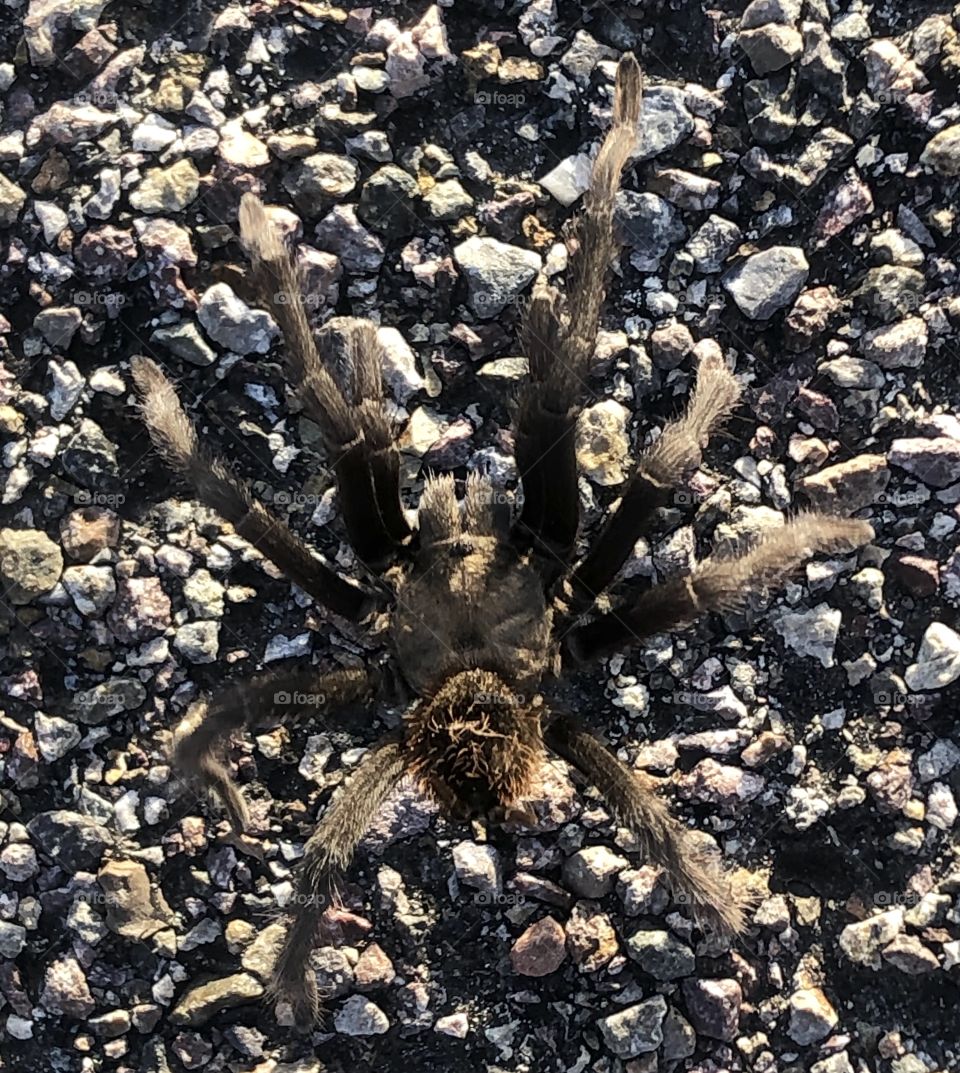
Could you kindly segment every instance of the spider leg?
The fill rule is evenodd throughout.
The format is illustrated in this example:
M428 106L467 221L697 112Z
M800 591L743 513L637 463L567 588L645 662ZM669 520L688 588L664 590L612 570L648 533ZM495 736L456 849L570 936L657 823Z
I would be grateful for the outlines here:
M284 572L292 580L330 610L354 622L362 619L371 609L371 595L325 565L287 526L253 498L248 487L234 476L224 461L201 446L196 431L179 402L173 385L154 361L137 355L131 362L132 373L141 398L142 413L153 443L170 466L187 478L200 500L233 525L237 532Z
M232 827L240 835L247 827L247 810L242 797L226 766L218 757L219 750L232 734L247 727L266 722L272 714L279 721L303 710L313 718L327 715L349 704L368 698L376 692L380 679L379 672L356 669L342 669L323 674L313 670L281 669L234 684L210 697L193 703L174 732L172 755L174 766L208 790L215 791L222 803Z
M626 54L619 64L614 95L613 121L594 162L585 209L575 223L567 273L566 296L547 284L537 286L524 316L521 333L522 347L530 366L530 381L521 395L516 426L516 459L522 482L524 503L513 537L520 546L532 546L543 557L548 582L560 572L573 555L579 523L579 496L575 439L576 424L582 408L582 391L595 347L600 314L605 295L605 275L618 246L613 227L614 208L622 174L636 143L642 96L642 76L633 54Z
M291 1004L298 1027L309 1029L319 1015L319 997L314 976L309 970L309 961L316 940L321 914L336 896L338 880L351 861L356 849L380 807L406 772L407 760L399 732L383 737L364 758L348 785L335 797L307 842L300 867L291 920L274 968L272 990L276 998Z
M546 726L544 734L547 744L560 756L579 771L597 788L619 824L628 828L641 839L647 856L661 868L677 900L688 904L698 924L725 933L741 933L745 926L744 912L752 900L749 891L726 872L673 815L657 792L655 781L649 776L627 766L594 736L583 729L572 716L557 715Z
M851 551L872 539L873 531L868 522L814 513L805 513L797 516L781 527L766 534L750 549L736 556L717 554L706 558L688 576L671 579L644 592L628 607L622 606L570 631L563 642L566 659L576 662L591 659L648 636L687 625L709 612L730 612L745 606L752 594L769 592L816 552L830 553Z
M308 416L318 425L337 480L347 534L360 561L377 572L390 563L411 534L399 498L399 458L384 405L382 378L382 353L374 323L356 318L337 318L325 326L318 337L329 361L323 360L306 313L301 276L292 254L270 222L261 200L249 193L242 198L239 216L242 240L250 254L254 287L284 332L286 366Z
M625 487L619 506L607 519L593 546L571 576L572 597L571 614L581 615L614 579L657 509L667 504L671 491L700 465L703 449L712 432L736 405L740 392L738 382L718 355L705 358L700 364L696 386L684 414L677 420L668 424L659 439L639 457L636 471Z

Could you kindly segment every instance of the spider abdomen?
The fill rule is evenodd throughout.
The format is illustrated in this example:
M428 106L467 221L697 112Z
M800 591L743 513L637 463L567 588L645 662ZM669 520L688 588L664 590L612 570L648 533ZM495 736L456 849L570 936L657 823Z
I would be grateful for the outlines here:
M424 699L405 716L406 740L411 758L411 774L450 811L465 817L489 814L495 807L513 805L526 795L543 755L539 697L513 692L497 675L484 669L459 673L445 681L434 696Z

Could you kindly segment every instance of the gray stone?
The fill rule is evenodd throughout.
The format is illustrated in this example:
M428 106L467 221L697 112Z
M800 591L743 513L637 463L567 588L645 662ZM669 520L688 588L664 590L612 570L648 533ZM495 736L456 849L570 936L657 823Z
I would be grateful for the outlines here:
M737 766L720 764L711 757L698 762L693 769L682 778L680 789L684 797L720 805L730 809L736 808L742 802L752 800L763 792L765 781L763 777L754 773L744 771Z
M73 871L92 871L97 868L104 850L113 845L114 837L104 826L87 816L63 808L52 812L42 812L34 817L26 826L30 836L44 851L48 856L56 858L58 864Z
M581 29L576 32L570 48L561 56L561 62L578 84L584 87L589 83L590 75L601 60L616 58L616 52L599 42L585 30Z
M637 931L627 942L628 954L640 965L642 969L660 981L672 980L691 975L695 971L696 961L693 951L669 933L661 930Z
M685 250L693 259L696 270L701 273L711 273L719 271L727 257L742 238L742 231L736 223L716 215L710 215L685 246Z
M61 35L78 31L82 33L95 29L107 0L31 0L23 21L24 34L29 52L31 65L37 67L50 67L58 60L57 45L62 45Z
M841 949L848 959L856 963L876 970L881 967L880 954L881 949L889 944L899 933L903 925L903 910L897 908L846 926L840 934L839 943Z
M938 174L947 178L952 178L960 174L960 125L953 125L938 132L929 140L920 157L920 163L931 168Z
M761 76L781 70L800 56L803 48L803 41L800 33L793 26L771 23L766 25L740 32L738 42L757 74Z
M72 722L57 716L48 716L41 712L37 712L34 719L34 731L40 753L49 764L61 758L79 743L82 736L80 731Z
M6 845L0 854L0 869L7 878L13 882L26 882L38 873L39 869L36 851L28 842L13 842Z
M782 613L775 622L777 630L787 645L800 655L818 659L825 668L834 666L834 651L842 619L841 611L822 603L808 610Z
M886 322L902 317L916 310L922 301L925 287L924 275L915 269L896 265L883 265L869 269L862 284L854 294L855 298L872 313Z
M802 1046L813 1044L825 1038L837 1024L838 1016L821 988L809 988L796 991L791 995L789 1002L790 1018L787 1033L794 1042Z
M882 951L882 958L903 973L909 975L921 975L938 970L940 966L937 956L915 936L902 934L894 938Z
M879 367L872 362L847 355L823 362L819 367L819 371L826 375L839 387L863 390L881 388L885 383L885 377Z
M383 377L395 400L403 406L409 399L424 388L425 381L418 367L416 355L399 330L391 326L381 325L377 330L377 338L382 350L382 363Z
M848 61L843 51L833 45L828 28L812 20L804 23L802 27L804 46L800 69L801 77L812 86L814 90L841 107L848 108L847 81Z
M219 646L219 632L220 624L216 621L205 620L184 624L177 629L172 646L193 664L203 664L215 662Z
M94 617L103 614L111 605L116 594L116 585L112 567L104 566L81 565L67 567L62 574L62 583L71 597L77 609L83 616Z
M195 366L204 367L214 364L217 359L217 353L203 338L196 324L190 320L170 327L158 328L151 336L150 341L166 347L171 353Z
M85 380L74 362L52 360L47 364L52 381L52 386L48 396L50 403L50 415L56 421L61 421L73 408L83 391Z
M470 841L462 841L453 847L453 859L458 879L463 883L488 895L493 895L500 892L502 884L501 868L499 854L495 847Z
M928 341L928 329L923 319L917 315L865 333L861 342L861 350L865 358L885 369L914 368L922 365Z
M619 1058L627 1059L656 1050L664 1040L662 1026L667 1010L666 1000L661 994L599 1020L597 1025L608 1049Z
M934 488L944 488L960 480L960 440L944 436L932 438L906 438L894 440L890 447L889 462L905 470L922 483Z
M132 207L138 211L149 214L162 213L175 213L184 210L199 194L199 171L190 159L182 159L167 167L149 169L129 198Z
M449 179L437 183L423 196L423 203L430 217L437 222L450 222L459 220L473 211L474 207L473 199L457 179Z
M92 105L80 103L76 104L66 101L57 101L44 112L31 121L26 134L26 143L30 148L46 141L59 145L71 146L94 139L120 120L119 113L102 110ZM119 181L120 171L115 173Z
M390 241L408 236L417 230L419 221L414 207L420 195L418 184L410 174L396 165L386 165L377 171L364 183L357 211L359 216L366 224Z
M276 324L266 311L252 308L239 298L227 283L216 283L207 289L201 297L198 312L198 319L209 336L228 349L242 355L254 353L263 354L268 352L279 333Z
M322 151L297 161L284 178L282 184L293 199L299 211L308 216L315 216L329 207L331 202L346 196L356 188L359 172L358 165L347 157Z
M334 1018L334 1027L339 1034L357 1037L363 1037L385 1034L389 1028L389 1020L386 1015L374 1002L360 995L352 995L337 1012Z
M105 722L124 711L133 711L140 707L146 697L146 690L141 682L134 678L111 678L88 689L77 692L74 696L73 710L80 722L86 725L97 725Z
M41 531L29 529L0 529L0 581L4 598L14 604L20 605L28 603L53 589L59 580L63 570L63 559L60 547Z
M198 1027L205 1025L218 1011L252 1003L264 994L264 985L249 973L238 973L209 981L191 988L182 997L168 1016L172 1024Z
M82 315L80 309L76 306L66 306L64 307L50 307L39 312L34 319L34 326L40 333L49 345L57 350L66 351L69 347L75 334L82 322Z
M26 944L27 933L25 928L7 921L0 921L0 956L9 959L13 959L19 956Z
M766 320L795 300L805 282L810 268L802 250L796 247L775 246L751 256L723 277L723 285L744 315L754 320Z
M915 662L906 669L905 678L908 688L914 692L930 691L945 688L960 677L960 635L942 622L933 622L926 629Z
M577 153L564 159L539 180L540 185L563 206L571 205L589 189L592 170L592 159L587 153Z
M676 208L663 198L650 192L638 193L631 191L620 191L617 196L614 224L619 238L631 252L631 263L640 271L655 271L672 246L683 240L686 235L686 230Z
M678 1061L691 1056L696 1050L696 1033L692 1026L686 1018L682 1016L676 1008L670 1007L663 1022L663 1056L666 1061L671 1062Z
M680 88L669 86L656 86L645 89L635 159L644 160L658 156L675 148L694 131L694 117L686 106L684 93Z
M119 470L116 445L108 438L98 424L84 417L76 431L67 442L60 457L64 469L70 478L83 487L99 493L110 494L116 493L119 485Z
M344 268L351 273L369 273L378 271L384 261L385 251L383 243L359 222L354 205L336 205L316 227L315 232L319 245L339 257Z
M619 873L629 866L628 861L604 846L590 846L579 850L564 861L562 872L564 884L575 893L584 898L599 899L612 891Z
M751 133L757 141L765 145L778 145L791 138L797 126L796 107L796 75L791 71L778 74L770 78L752 80L743 87L743 105Z
M509 304L517 299L538 273L542 264L540 256L535 252L504 243L494 238L473 236L455 247L453 253L458 266L466 278L468 291L467 302L473 312L484 319L496 316Z
M744 11L741 20L741 29L749 29L759 27L771 23L787 25L795 24L799 18L802 4L800 0L751 0Z
M44 986L40 998L40 1004L51 1013L77 1018L86 1018L94 1009L96 1004L91 993L82 967L75 957L63 956L48 965L44 978Z
M683 980L682 987L690 1020L698 1034L728 1042L736 1038L739 1022L739 1015L743 997L740 985L734 979L710 979L688 978Z

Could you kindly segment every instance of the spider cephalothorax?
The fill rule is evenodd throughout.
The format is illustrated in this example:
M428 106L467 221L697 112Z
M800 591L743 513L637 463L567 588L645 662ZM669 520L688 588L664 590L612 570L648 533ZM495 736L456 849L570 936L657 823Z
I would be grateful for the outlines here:
M731 932L743 929L749 894L671 814L650 776L627 765L551 701L551 681L565 669L694 621L706 613L742 608L753 593L770 590L817 551L848 552L873 536L867 523L819 514L800 515L737 553L709 556L686 575L651 587L633 578L615 600L609 588L675 487L697 471L707 439L738 403L740 385L719 353L702 359L689 406L639 457L617 505L585 551L578 549L580 514L575 432L594 350L608 265L617 251L612 219L621 176L636 146L642 82L634 57L625 55L617 70L612 125L594 161L592 184L570 246L565 293L541 280L525 313L521 341L531 369L513 428L523 505L476 473L464 480L462 499L452 476L426 478L414 523L401 501L399 456L383 394L383 356L373 324L337 317L316 334L307 319L294 257L272 227L265 205L246 194L240 208L241 237L251 257L253 284L283 330L288 373L308 417L317 424L337 485L344 528L364 571L364 584L348 580L324 563L280 520L255 501L225 463L202 445L167 377L145 357L132 362L146 421L158 450L191 481L200 497L325 608L356 624L389 618L387 666L328 671L302 666L251 679L194 704L174 736L174 762L220 795L235 829L246 826L244 798L217 753L232 732L297 711L330 726L349 705L374 707L386 681L413 702L400 726L375 740L344 789L334 797L304 848L294 908L275 970L275 990L308 1025L317 1011L316 979L309 965L320 915L380 806L405 775L411 774L446 807L465 816L517 804L528 791L547 750L565 759L599 789L616 821L632 830L699 924ZM324 697L322 708L298 703L296 697ZM610 599L603 612L596 605L602 593Z
M516 806L529 790L544 751L540 722L540 700L513 691L500 677L484 669L462 672L447 680L434 697L423 701L406 715L406 740L411 756L411 772L452 814L462 818L488 814L497 806Z

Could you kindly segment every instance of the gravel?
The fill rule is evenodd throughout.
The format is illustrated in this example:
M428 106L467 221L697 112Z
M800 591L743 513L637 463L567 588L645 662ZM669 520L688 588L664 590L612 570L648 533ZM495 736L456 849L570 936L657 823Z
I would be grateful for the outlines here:
M151 5L124 0L14 0L0 53L0 1038L10 1068L175 1070L532 1069L810 1069L818 1073L922 1073L955 1067L960 923L958 844L960 649L960 381L957 377L960 18L948 3L854 5L778 0L733 4L390 4ZM428 470L516 481L510 414L527 368L515 329L539 275L559 285L592 160L607 125L614 63L626 48L639 52L646 74L644 122L614 217L624 249L616 264L577 437L585 543L622 493L636 455L681 408L705 354L721 355L744 386L744 402L634 548L621 585L642 586L690 569L714 548L728 553L801 508L849 512L872 522L877 539L858 553L808 564L768 599L623 652L566 680L563 701L660 786L704 849L753 874L758 904L749 931L732 944L701 933L634 839L558 761L545 767L531 826L452 823L406 784L378 816L325 921L314 962L328 1014L311 1039L297 1039L264 1000L294 866L316 821L371 739L402 714L383 705L358 714L356 735L330 732L315 720L240 735L226 752L252 814L246 839L230 837L217 804L200 798L170 765L171 729L200 695L287 660L324 669L378 659L381 644L325 614L213 514L194 503L149 446L134 407L129 358L149 353L174 377L202 438L333 565L359 577L318 433L282 380L277 326L248 291L235 219L243 192L261 193L311 281L305 313L315 327L335 316L373 316L386 354L386 396L400 433L404 505L414 507Z

